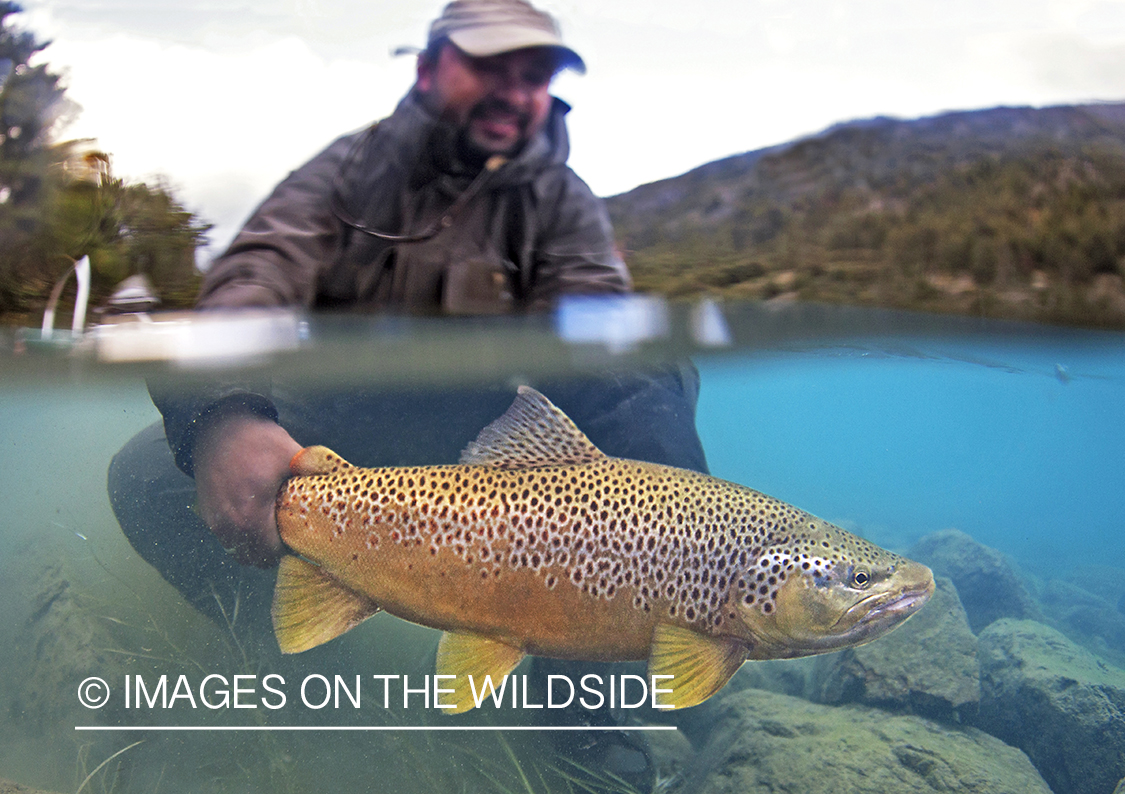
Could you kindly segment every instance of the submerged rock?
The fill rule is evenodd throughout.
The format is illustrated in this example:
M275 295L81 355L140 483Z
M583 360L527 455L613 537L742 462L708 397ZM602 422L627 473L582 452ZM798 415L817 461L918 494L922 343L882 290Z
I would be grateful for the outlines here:
M947 529L924 536L907 555L929 566L935 574L950 577L955 585L972 630L976 634L997 619L1005 617L1038 620L1042 618L1041 612L1008 560L1001 552L979 543L968 535L955 529Z
M1063 578L1067 581L1085 590L1098 596L1100 600L1112 603L1125 603L1125 568L1101 564L1090 564L1073 567Z
M1105 598L1068 580L1055 578L1047 580L1040 588L1039 600L1048 616L1054 618L1065 613L1069 610L1079 607L1090 608L1103 608L1110 604Z
M797 659L753 661L746 662L721 692L725 697L746 689L758 689L798 698L813 699L816 691L816 672L820 657L806 657ZM656 721L667 721L675 725L696 747L705 744L720 708L720 700L714 697L692 708L650 715ZM825 658L834 658L835 654L828 654Z
M935 594L924 608L901 627L872 643L820 658L813 699L826 703L859 702L913 713L939 720L956 721L974 716L980 697L977 640L972 632L952 581L939 576Z
M16 635L13 669L3 671L19 680L20 685L10 691L11 698L7 705L9 718L24 732L37 736L57 724L81 717L88 718L92 713L79 707L75 694L76 684L90 675L97 674L108 680L121 680L125 668L124 656L111 652L116 644L108 623L83 603L71 576L62 562L39 563L26 558L23 562L33 570L30 613ZM93 713L102 718L117 707L115 703L109 708Z
M978 724L987 731L1024 750L1054 791L1072 794L1108 794L1125 773L1125 671L1110 666L1048 626L1033 621L1003 620L991 624L979 637L979 656L981 667L981 702Z
M1099 653L1105 653L1111 656L1116 655L1118 662L1125 653L1125 615L1119 614L1112 606L1102 607L1078 607L1068 611L1059 621L1059 625L1065 628L1070 635L1084 645Z
M655 766L657 781L681 780L693 754L693 749L690 743L683 733L678 731L655 731L646 735L650 752Z
M803 794L838 794L842 792L879 792L885 794L979 793L1000 794L1050 794L1050 790L1023 753L974 728L948 728L916 716L896 715L860 706L827 706L750 688L721 698L707 742L699 747L677 794L760 794L797 791Z
M1102 653L1111 652L1125 657L1125 615L1120 611L1125 599L1125 594L1118 601L1117 594L1125 580L1125 570L1110 568L1106 566L1090 566L1073 571L1064 579L1051 579L1042 586L1040 598L1045 613L1058 628L1080 644Z

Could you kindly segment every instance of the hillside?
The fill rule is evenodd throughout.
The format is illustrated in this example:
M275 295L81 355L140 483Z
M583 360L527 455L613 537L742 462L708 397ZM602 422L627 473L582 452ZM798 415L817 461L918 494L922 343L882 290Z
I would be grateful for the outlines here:
M607 200L619 241L640 289L680 297L704 294L735 298L795 298L1125 328L1125 107L1124 103L1044 108L1003 108L946 114L915 120L880 118L842 124L805 139L708 163L681 176L642 186Z

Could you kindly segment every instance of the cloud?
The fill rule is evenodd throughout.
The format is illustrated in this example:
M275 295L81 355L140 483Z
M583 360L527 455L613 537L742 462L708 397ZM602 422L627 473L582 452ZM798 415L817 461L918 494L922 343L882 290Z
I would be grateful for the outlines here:
M233 228L278 180L336 137L388 114L412 80L412 63L396 61L382 64L345 59L326 61L298 37L279 38L238 52L218 52L200 47L160 42L119 32L103 40L57 41L44 54L51 64L66 66L69 96L83 106L83 112L66 132L68 137L93 137L112 155L115 174L137 180L165 174L190 208L200 212L206 221L219 224L212 238L223 244ZM231 195L224 195L224 185L230 185Z
M1125 41L1106 45L1092 44L1086 39L1074 34L1036 36L1021 44L1017 50L1029 75L1051 93L1060 97L1071 98L1108 99L1125 97Z
M127 0L68 2L31 0L26 7L71 38L99 39L119 33L140 38L235 53L249 41L259 44L290 37L300 37L311 49L323 58L384 58L394 46L423 42L433 10L417 3L373 3L368 0L245 0L239 3L219 3L206 0Z

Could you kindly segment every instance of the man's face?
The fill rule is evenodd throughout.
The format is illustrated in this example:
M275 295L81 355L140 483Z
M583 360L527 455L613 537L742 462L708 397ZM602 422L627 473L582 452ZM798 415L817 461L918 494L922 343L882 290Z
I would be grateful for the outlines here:
M451 44L446 44L435 61L419 59L417 87L433 110L460 129L463 140L473 153L485 158L495 154L512 155L545 125L551 108L550 83L557 69L556 55L547 48L530 48L483 58L469 56Z

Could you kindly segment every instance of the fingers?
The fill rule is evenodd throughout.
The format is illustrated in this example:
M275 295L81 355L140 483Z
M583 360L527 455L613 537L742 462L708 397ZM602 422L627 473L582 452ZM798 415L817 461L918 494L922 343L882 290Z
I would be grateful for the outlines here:
M286 431L274 422L252 414L240 414L215 420L200 434L194 451L197 492L201 516L226 549L241 563L263 567L273 566L285 550L278 532L275 513L278 490L289 475L289 460L302 448Z
M244 498L231 501L203 512L205 521L222 544L241 564L265 568L275 565L284 552L284 546L277 531L274 511L275 499L262 499L258 494L250 494Z

